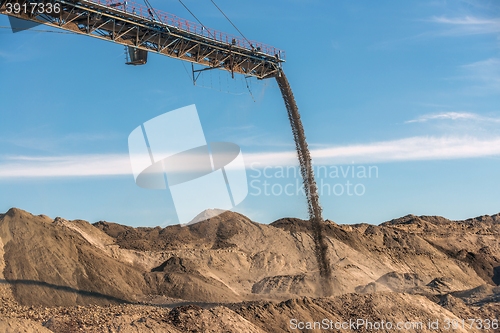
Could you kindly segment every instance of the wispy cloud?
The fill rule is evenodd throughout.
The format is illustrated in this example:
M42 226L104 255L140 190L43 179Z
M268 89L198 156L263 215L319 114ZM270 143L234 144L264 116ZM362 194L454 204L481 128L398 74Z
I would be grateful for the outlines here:
M71 149L76 145L80 146L84 143L101 144L120 139L123 139L122 135L111 131L107 133L73 133L57 136L49 134L47 135L32 135L32 133L40 133L53 132L49 126L38 126L40 127L31 128L15 133L9 133L0 135L0 144L9 145L24 148L31 149L42 152L46 154L52 152Z
M478 121L489 122L500 123L500 118L485 117L478 114L465 112L445 112L441 113L426 114L411 120L405 121L405 123L421 123L430 121L435 120L453 120L451 121L461 120Z
M375 47L388 48L400 43L412 41L426 40L431 38L468 36L490 34L500 34L500 17L494 17L494 18L476 15L468 15L464 16L456 17L446 16L435 16L417 21L433 24L431 30L424 31L418 34L397 39L380 42Z
M474 90L482 94L490 92L494 92L496 93L500 91L500 58L490 58L488 59L461 66L462 69L466 74L465 78L476 82L477 84Z
M29 61L33 59L33 55L28 52L15 52L0 50L0 60L4 62L10 63L19 62Z
M484 18L472 16L458 17L452 17L440 16L431 18L431 22L439 23L448 27L448 29L441 32L442 35L470 35L483 34L500 33L500 18Z
M431 160L455 159L489 157L491 156L500 155L500 136L488 139L480 139L473 137L412 137L403 139L363 144L341 146L312 150L311 154L316 164L321 165L352 163L368 163L385 162ZM280 153L246 154L244 159L249 163L259 163L263 166L270 165L293 165L297 164L294 152L278 152Z
M458 137L424 137L420 136L401 139L362 144L338 146L311 150L311 154L316 165L332 165L350 163L372 163L452 159L477 158L500 156L500 137L494 137L483 139L468 136ZM68 177L114 176L129 175L133 179L128 154L104 154L100 155L79 155L52 157L15 156L5 157L0 160L0 178ZM245 153L243 150L243 156L247 166L259 167L272 166L292 166L297 164L295 151L290 150L286 151Z
M10 156L3 158L3 161L0 160L0 178L33 177L74 177L97 176L132 175L129 156L121 154L97 154L95 155L47 156L46 157L32 156Z
M209 134L211 141L227 141L236 143L241 146L246 147L266 146L267 147L294 147L293 143L283 141L282 139L277 138L269 139L272 133L267 132L254 125L245 125L247 126L226 127L218 128Z

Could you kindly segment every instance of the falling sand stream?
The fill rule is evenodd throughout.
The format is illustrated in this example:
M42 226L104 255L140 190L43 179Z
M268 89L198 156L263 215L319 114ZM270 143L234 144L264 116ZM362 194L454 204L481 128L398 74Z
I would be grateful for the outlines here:
M307 199L309 217L312 228L315 246L315 253L319 268L321 288L324 296L328 296L332 294L332 287L331 282L332 272L329 259L327 255L328 246L324 234L324 222L322 216L322 209L319 200L319 196L312 166L311 159L305 135L298 108L288 81L282 69L276 77L277 82L282 94L287 110L297 151L302 179Z

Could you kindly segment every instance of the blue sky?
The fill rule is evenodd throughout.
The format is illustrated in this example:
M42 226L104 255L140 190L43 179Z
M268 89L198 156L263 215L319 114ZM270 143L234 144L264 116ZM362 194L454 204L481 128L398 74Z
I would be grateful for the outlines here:
M500 6L497 1L328 1L322 0L254 1L252 6L235 6L233 1L219 0L218 4L247 37L286 50L285 70L297 100L316 168L325 218L341 223L378 223L407 214L443 216L458 219L500 212ZM136 226L168 225L178 222L169 191L143 189L136 186L129 166L127 139L132 130L146 121L168 111L192 104L196 104L207 142L228 141L240 145L247 167L249 196L234 209L258 222L268 223L285 216L307 218L305 199L296 186L301 182L290 169L296 165L293 141L285 109L276 82L251 80L251 96L241 76L233 80L225 72L213 71L202 75L196 87L192 84L189 64L152 53L146 66L125 66L123 46L78 35L41 32L50 28L40 26L33 30L14 34L8 29L0 28L0 212L16 206L34 213L91 221L105 220ZM205 26L236 34L234 29L209 1L184 0ZM154 7L193 20L178 1L150 0ZM9 26L8 18L0 15L0 26Z

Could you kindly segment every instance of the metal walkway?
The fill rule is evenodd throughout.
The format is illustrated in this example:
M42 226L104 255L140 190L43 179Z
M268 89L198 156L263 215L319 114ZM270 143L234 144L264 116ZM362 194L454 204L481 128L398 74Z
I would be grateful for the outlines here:
M285 61L285 52L268 45L257 42L250 42L244 39L215 30L206 28L198 24L158 10L152 10L144 6L129 1L105 0L53 0L53 3L60 4L60 13L54 13L32 14L29 9L25 14L25 8L30 9L29 3L42 3L42 1L30 0L0 0L0 13L11 16L51 26L73 32L160 54L205 66L209 69L217 68L231 72L264 79L278 75L281 63ZM6 2L23 4L28 3L27 7L20 6L21 10L7 13Z

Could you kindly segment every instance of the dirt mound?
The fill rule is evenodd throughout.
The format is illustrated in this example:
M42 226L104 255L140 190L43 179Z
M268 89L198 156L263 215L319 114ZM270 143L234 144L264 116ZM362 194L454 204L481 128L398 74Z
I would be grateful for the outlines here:
M450 292L456 290L461 290L466 289L464 285L458 283L454 279L447 277L439 277L434 279L426 285L427 287L431 288L433 292L436 292L442 294Z
M44 327L39 323L24 319L10 318L4 318L0 317L0 332L7 333L47 333L54 332Z
M500 223L500 213L490 216L491 215L485 215L478 217L465 220L465 222L473 224L478 223L496 223L496 224Z
M479 310L468 307L459 299L446 295L439 305L424 296L383 292L369 295L349 294L328 298L300 298L290 299L282 302L258 301L220 305L184 305L171 308L139 305L98 306L49 308L41 307L25 307L17 306L0 308L8 315L2 314L0 325L15 327L15 332L41 332L77 332L77 331L102 333L115 332L167 332L171 333L198 332L202 333L225 332L237 333L242 332L268 333L297 331L306 332L320 332L318 325L330 325L334 331L336 323L355 322L361 318L363 322L356 331L363 332L374 332L368 326L378 322L390 323L395 326L399 323L409 325L405 331L412 332L421 332L426 330L421 328L429 321L459 320L465 315L471 318L481 315L488 316L497 316L494 312L484 309ZM454 332L475 332L458 328ZM442 327L432 332L447 332ZM306 327L316 327L316 329L306 329Z
M270 224L271 226L282 229L291 233L306 232L310 232L311 228L311 224L310 221L296 218L283 218L275 221Z
M459 298L467 304L471 304L478 303L487 298L495 294L496 289L490 285L482 285L475 288L468 290L461 291L450 293L455 297Z
M4 243L4 253L5 267L3 272L4 282L9 284L17 301L22 304L59 305L66 305L94 303L98 304L119 303L126 301L133 301L137 294L147 293L147 287L142 278L142 274L132 267L116 261L91 244L78 233L70 229L62 228L55 222L45 217L35 216L17 209L10 209L0 221L0 236Z
M454 246L451 248L445 248L439 245L433 244L437 249L445 253L448 257L453 258L468 264L476 273L479 277L489 284L496 285L500 284L500 258L489 247L483 247L475 252L463 248L459 250L455 250Z
M421 286L425 284L424 280L417 274L413 273L405 273L391 272L386 274L379 278L376 282L385 286L389 288L393 291L402 292L406 292L416 287Z
M224 302L239 301L238 295L237 295L223 283L211 277L206 277L199 272L196 264L187 259L173 256L159 266L152 269L150 273L145 273L145 280L151 288L152 292L159 295L164 295L175 298L201 302Z
M452 221L442 217L438 216L416 216L411 214L400 218L395 219L382 223L381 226L398 225L421 225L426 222L431 224L438 225L448 224L452 222Z
M107 222L99 222L92 225L85 221L35 216L18 209L11 209L0 218L0 317L12 319L12 325L29 328L43 326L57 332L71 332L78 330L93 332L110 332L96 329L104 323L125 332L210 332L210 327L203 324L211 321L219 331L280 332L289 330L291 317L306 321L320 318L343 319L361 315L375 319L423 318L435 313L441 318L465 313L470 317L498 316L500 251L498 240L500 230L497 215L462 221L451 221L440 217L409 216L379 225L340 225L330 221L324 224L335 297L320 300L318 287L319 275L315 255L315 245L307 221L289 218L276 221L270 225L258 224L239 214L228 212L185 227L171 226L164 228L134 228ZM162 305L158 307L122 304L126 302ZM195 303L202 307L177 307Z
M458 318L455 314L422 296L405 294L390 293L363 294L348 294L331 298L314 299L308 298L294 299L278 303L272 302L254 302L230 306L237 313L247 319L267 332L277 332L306 331L317 332L329 330L335 331L335 323L343 323L363 319L364 323L355 331L364 332L370 332L379 331L369 327L368 322L390 322L396 327L397 323L411 322L405 332L421 332L425 330L425 326L429 319L443 322L447 318L451 320ZM327 319L326 325L334 325L320 331L323 319ZM457 329L456 332L467 332L469 331ZM445 330L436 330L436 332L445 332ZM307 330L307 325L312 328ZM301 331L297 327L302 327Z
M221 214L198 223L186 226L175 225L164 228L157 227L155 228L134 228L101 221L94 224L94 226L116 240L116 244L123 248L144 251L162 251L191 248L224 248L230 246L227 240L238 233L247 226L254 223L242 215L228 211Z
M358 293L364 294L368 293L385 292L391 291L391 289L384 285L376 282L372 282L364 286L360 286L356 287L355 291Z
M183 273L192 273L196 272L196 265L188 259L181 258L176 256L173 256L159 266L152 269L151 272L160 272Z
M222 306L218 306L208 309L203 309L198 306L189 305L173 309L169 314L170 321L174 323L184 332L237 332L260 333L266 332L246 319L227 308Z
M307 276L303 273L298 275L286 275L267 277L259 281L252 286L252 293L259 294L285 294L308 295L315 295L316 285L315 281L309 281Z

